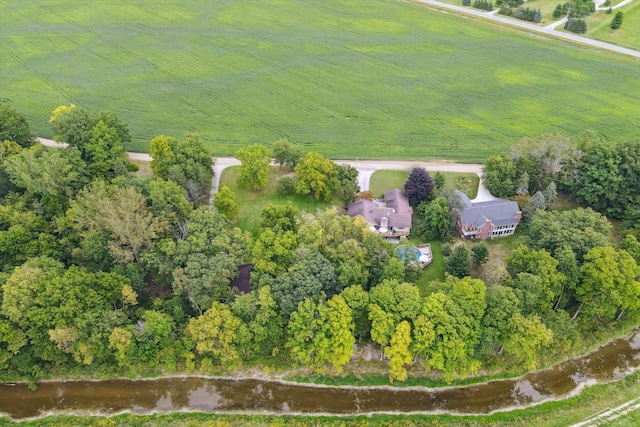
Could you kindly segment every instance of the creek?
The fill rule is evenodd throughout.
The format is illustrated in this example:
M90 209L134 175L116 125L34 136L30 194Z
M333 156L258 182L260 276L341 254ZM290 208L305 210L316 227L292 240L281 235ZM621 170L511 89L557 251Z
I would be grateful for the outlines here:
M415 387L358 387L320 386L269 380L190 377L170 377L142 380L115 379L94 381L90 380L42 381L36 391L30 391L26 383L0 383L0 412L16 419L39 417L56 414L100 414L107 415L122 412L145 414L156 412L190 411L213 412L339 414L400 413L430 413L483 414L518 407L524 407L550 400L566 398L579 392L585 385L619 380L640 367L640 330L636 330L631 336L613 341L580 358L572 359L550 368L529 373L519 378L493 381L465 386L437 388Z

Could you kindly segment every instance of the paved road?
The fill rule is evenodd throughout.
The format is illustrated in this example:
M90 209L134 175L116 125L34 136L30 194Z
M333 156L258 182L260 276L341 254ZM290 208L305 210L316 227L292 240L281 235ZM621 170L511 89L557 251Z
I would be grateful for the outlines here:
M599 41L574 34L556 31L548 26L542 27L520 20L508 18L498 15L493 15L489 12L444 3L434 0L414 0L417 2L433 6L437 8L445 9L460 13L498 22L516 27L522 28L534 33L541 33L553 37L579 43L585 45L635 57L640 59L640 51L615 45L610 43Z

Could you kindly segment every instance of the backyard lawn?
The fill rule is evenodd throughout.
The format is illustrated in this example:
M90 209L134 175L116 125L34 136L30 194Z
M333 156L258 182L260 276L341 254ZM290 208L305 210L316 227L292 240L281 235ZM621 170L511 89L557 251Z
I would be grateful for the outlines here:
M255 235L258 232L261 212L264 206L271 204L284 204L290 202L302 212L314 213L319 209L324 209L332 205L330 202L316 200L311 197L295 195L287 196L277 194L276 190L277 186L277 180L288 173L288 170L276 167L272 167L268 177L268 183L266 188L260 191L254 191L238 186L236 182L239 172L239 166L234 166L224 169L220 181L220 186L228 186L236 196L236 200L239 206L239 215L235 222L240 229L248 231Z
M58 105L73 103L96 112L112 110L130 125L133 151L148 151L151 138L161 134L179 137L189 131L199 132L214 155L231 155L239 148L252 143L269 144L282 136L331 158L412 159L447 158L462 161L481 161L491 155L503 153L522 137L551 133L571 134L594 128L612 141L636 137L640 122L637 114L640 91L637 60L607 52L571 46L567 42L529 35L513 29L438 11L414 3L385 0L355 0L340 2L291 0L242 2L185 0L95 1L52 0L44 2L5 0L0 3L0 101L9 102L27 117L35 134L52 137L47 118ZM610 37L633 37L637 14L628 14L621 30Z

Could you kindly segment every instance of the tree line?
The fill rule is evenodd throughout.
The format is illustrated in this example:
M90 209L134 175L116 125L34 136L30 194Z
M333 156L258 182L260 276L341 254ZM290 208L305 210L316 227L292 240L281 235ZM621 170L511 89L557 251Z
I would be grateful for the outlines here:
M376 346L392 381L404 381L412 370L437 370L448 382L477 372L481 366L537 366L542 354L560 353L594 330L638 314L639 244L631 233L617 249L608 245L609 224L603 216L588 209L568 213L538 210L532 214L527 240L506 259L506 266L485 281L462 274L431 283L423 295L414 284L416 265L397 256L394 246L370 231L366 220L340 214L336 208L301 215L292 204L267 206L262 212L259 231L255 237L237 228L218 208L202 203L212 179L212 159L197 135L154 138L151 146L153 178L137 178L126 158L127 128L113 113L94 114L74 105L53 110L51 125L58 138L68 141L68 148L49 149L35 144L25 120L9 105L1 105L0 135L3 139L0 160L0 365L5 376L37 379L61 372L135 373L147 369L187 372L210 372L254 363L296 365L321 373L340 373L352 358L355 344ZM240 265L252 263L252 292L243 294L229 286ZM438 201L413 183L427 181L423 173L418 171L407 187L413 205ZM309 164L316 165L320 159L310 153L293 161L298 180ZM246 147L243 165L259 165L265 150ZM324 197L323 187L295 181L294 187L314 197ZM547 185L531 168L528 186L531 190ZM434 189L443 183L441 177L435 178Z

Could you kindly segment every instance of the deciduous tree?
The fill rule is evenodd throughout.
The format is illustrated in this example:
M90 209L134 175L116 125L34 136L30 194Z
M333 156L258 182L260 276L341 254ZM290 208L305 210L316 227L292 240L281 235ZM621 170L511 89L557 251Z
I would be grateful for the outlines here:
M25 148L34 145L36 141L30 130L29 125L25 117L9 104L5 103L0 103L0 142L5 141L11 141Z
M505 198L512 197L515 193L517 180L516 173L516 168L514 163L509 157L496 156L488 158L483 167L483 174L482 178L484 186L495 196Z
M232 314L228 306L218 302L214 302L211 308L201 315L190 320L185 330L186 336L194 340L196 351L199 353L213 356L226 368L232 368L238 366L242 363L236 340L238 330L242 325L242 321Z
M303 156L304 152L304 148L301 144L288 141L286 138L282 138L275 141L271 147L273 156L276 162L282 166L286 166L291 169L294 169L297 164Z
M261 190L267 185L268 179L268 173L270 169L270 158L267 148L258 144L254 144L238 150L235 155L242 163L240 167L240 173L237 179L237 183L252 190Z
M531 249L544 249L551 253L561 247L568 247L574 252L579 263L581 263L584 256L591 248L608 245L611 226L605 217L589 209L578 209L567 211L538 211L531 221L526 242Z
M407 180L404 184L403 190L411 206L416 207L429 199L434 186L432 178L424 168L413 168L411 171Z
M154 174L164 179L169 179L175 181L184 189L189 200L194 203L208 193L213 175L213 159L205 146L196 134L187 134L183 139L179 140L163 135L156 137L151 141L150 154L152 158L151 165Z
M309 152L295 167L296 180L295 185L296 193L303 195L313 194L316 200L331 200L335 191L336 179L336 164L330 160L317 153Z
M456 277L461 278L467 276L471 274L469 253L465 245L458 245L453 251L451 256L445 261L445 266L446 272Z
M213 203L215 208L228 218L233 219L237 216L239 211L239 207L236 201L234 194L228 186L222 186L215 195Z
M389 361L389 379L391 383L395 380L404 381L407 379L407 373L406 366L411 363L413 358L409 349L411 344L411 327L408 321L403 321L397 325L390 341L390 345L384 349L385 355Z

